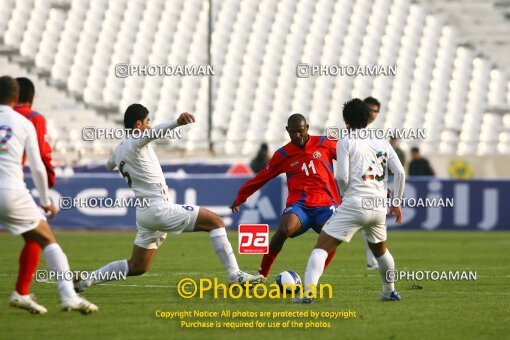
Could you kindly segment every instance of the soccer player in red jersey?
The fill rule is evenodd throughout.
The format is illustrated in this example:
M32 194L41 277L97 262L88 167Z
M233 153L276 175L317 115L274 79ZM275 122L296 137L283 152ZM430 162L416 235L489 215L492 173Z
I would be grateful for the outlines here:
M48 183L49 188L54 187L55 183L55 173L51 161L51 153L52 149L47 140L46 120L42 115L32 109L35 92L35 88L31 80L25 77L21 77L16 79L19 86L19 96L18 103L13 109L32 122L35 127L40 154L47 173ZM21 295L28 295L30 292L30 286L35 272L39 263L41 248L38 243L31 239L25 239L25 244L20 255L19 262L19 269L16 287L16 291ZM23 164L25 164L27 156L25 152L23 156Z
M282 173L286 174L289 193L278 229L270 241L268 254L264 254L258 273L267 278L271 267L287 238L299 236L311 228L319 234L322 227L331 216L340 202L339 190L334 179L333 162L336 158L336 141L332 141L323 136L312 136L308 134L309 127L304 116L300 114L294 114L289 117L286 129L292 141L277 150L265 168L241 187L235 200L230 207L233 212L237 212L246 199L272 179ZM334 256L334 252L330 252L326 262L326 267Z
M36 130L40 154L48 176L48 186L51 188L55 186L55 172L51 163L52 159L51 155L52 149L47 139L47 134L46 121L44 116L32 109L32 106L35 94L35 89L34 85L30 79L23 77L16 78L16 79L20 88L19 95L19 100L14 109L32 122ZM23 156L23 165L26 161L26 155Z

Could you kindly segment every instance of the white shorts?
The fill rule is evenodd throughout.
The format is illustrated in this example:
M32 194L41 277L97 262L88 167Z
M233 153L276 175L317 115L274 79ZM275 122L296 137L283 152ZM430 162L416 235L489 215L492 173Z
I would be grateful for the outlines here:
M193 232L198 215L199 207L194 205L189 205L171 204L163 200L160 204L141 209L137 209L136 216L137 234L134 242L136 245L146 249L157 249L164 241L168 233L175 234L179 234L183 232Z
M336 210L331 218L327 221L322 230L327 234L343 242L350 242L354 234L362 228L365 232L369 243L379 243L385 241L387 237L386 230L386 212L377 210L369 210L342 203Z
M37 205L27 189L14 190L12 189L0 189L0 225L4 226L12 235L20 235L36 228L39 224L41 220L46 220L42 210Z

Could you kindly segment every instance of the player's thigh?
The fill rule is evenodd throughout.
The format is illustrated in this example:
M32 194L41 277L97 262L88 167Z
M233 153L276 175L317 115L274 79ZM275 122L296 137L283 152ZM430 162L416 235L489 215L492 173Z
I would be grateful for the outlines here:
M319 207L315 208L313 221L312 228L313 228L315 232L320 233L323 227L330 218L331 218L338 207L339 206L333 205L329 206L327 206Z
M137 233L134 241L134 245L142 249L151 250L157 250L162 244L167 237L167 233L162 231L149 229L144 227L140 225L137 220Z
M208 232L218 228L224 228L224 223L220 216L213 212L205 208L200 207L198 213L197 219L196 220L193 231L196 232L200 231L204 231Z
M386 223L386 212L380 211L371 211L367 213L368 219L365 223L364 229L367 239L370 248L375 256L377 257L381 256L385 253L386 249L387 230Z
M360 221L361 221L363 217L363 213L354 207L350 207L346 205L342 205L336 209L336 210L329 220L325 224L322 230L321 234L325 233L334 238L340 241L349 243L356 232L361 229Z
M36 204L33 198L27 190L16 190L0 189L0 225L4 226L12 235L21 235L37 228L41 223L41 221L45 221L46 219L41 210ZM48 236L48 233L43 234Z
M322 231L319 235L317 242L314 248L323 249L329 253L335 250L337 247L341 242L341 241L323 232Z
M302 224L300 218L294 213L287 213L282 216L277 232L282 233L286 236L289 237L293 236L302 228Z
M383 255L386 251L387 247L386 246L386 241L381 241L383 242L375 243L368 242L368 245L372 253L375 257L379 257Z
M163 204L155 205L145 209L137 209L136 221L138 226L145 232L145 230L153 231L157 231L162 233L179 234L183 232L192 232L196 223L200 207L192 205L186 205L165 203Z
M49 225L46 220L41 220L37 227L22 234L23 238L26 240L32 240L36 242L43 248L52 243L56 243L56 240L53 234Z

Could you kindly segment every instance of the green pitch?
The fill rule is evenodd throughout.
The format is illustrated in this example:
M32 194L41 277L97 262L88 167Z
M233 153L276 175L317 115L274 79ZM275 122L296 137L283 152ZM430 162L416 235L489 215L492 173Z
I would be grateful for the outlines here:
M398 303L378 303L380 281L378 272L365 271L364 251L359 234L348 244L342 244L333 263L326 271L321 282L333 285L333 299L320 300L311 305L295 305L286 300L213 299L210 293L204 298L183 299L177 295L176 285L183 277L224 279L223 270L211 247L209 237L204 233L169 236L157 255L152 267L146 275L92 287L83 295L99 306L99 313L87 316L76 313L59 312L55 283L34 283L31 290L49 311L47 315L34 315L8 306L8 299L15 283L18 256L23 241L4 233L0 234L0 338L7 339L27 338L106 339L276 339L275 336L284 336L288 339L343 339L361 338L394 339L425 338L448 339L501 339L510 337L510 233L452 232L389 232L389 245L399 270L477 271L477 281L401 281L396 284L403 300ZM328 320L321 317L320 321L329 322L329 329L182 329L180 320L156 318L155 311L209 310L252 311L260 312L310 310L316 311L356 311L356 318ZM102 233L96 232L60 233L56 236L68 256L73 270L93 270L113 260L125 258L130 255L134 233ZM316 239L315 233L309 233L296 239L289 240L273 267L271 281L282 270L294 270L303 277L308 257ZM242 269L253 271L257 270L261 256L257 255L239 255L238 260ZM228 236L236 250L237 234L232 233ZM273 320L267 318L263 321L307 320L283 318ZM251 321L255 319L245 318L230 321ZM192 320L212 321L194 318Z

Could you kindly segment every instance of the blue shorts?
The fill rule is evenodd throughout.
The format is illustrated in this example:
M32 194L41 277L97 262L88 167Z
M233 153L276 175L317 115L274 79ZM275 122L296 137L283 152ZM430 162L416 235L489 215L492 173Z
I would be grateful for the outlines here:
M304 233L310 229L313 229L316 233L320 233L323 225L332 215L337 207L336 205L325 206L317 207L306 207L298 203L296 203L289 206L283 211L282 215L290 214L291 213L296 215L299 219L301 223L301 228L295 233L289 237L293 238L298 236Z

